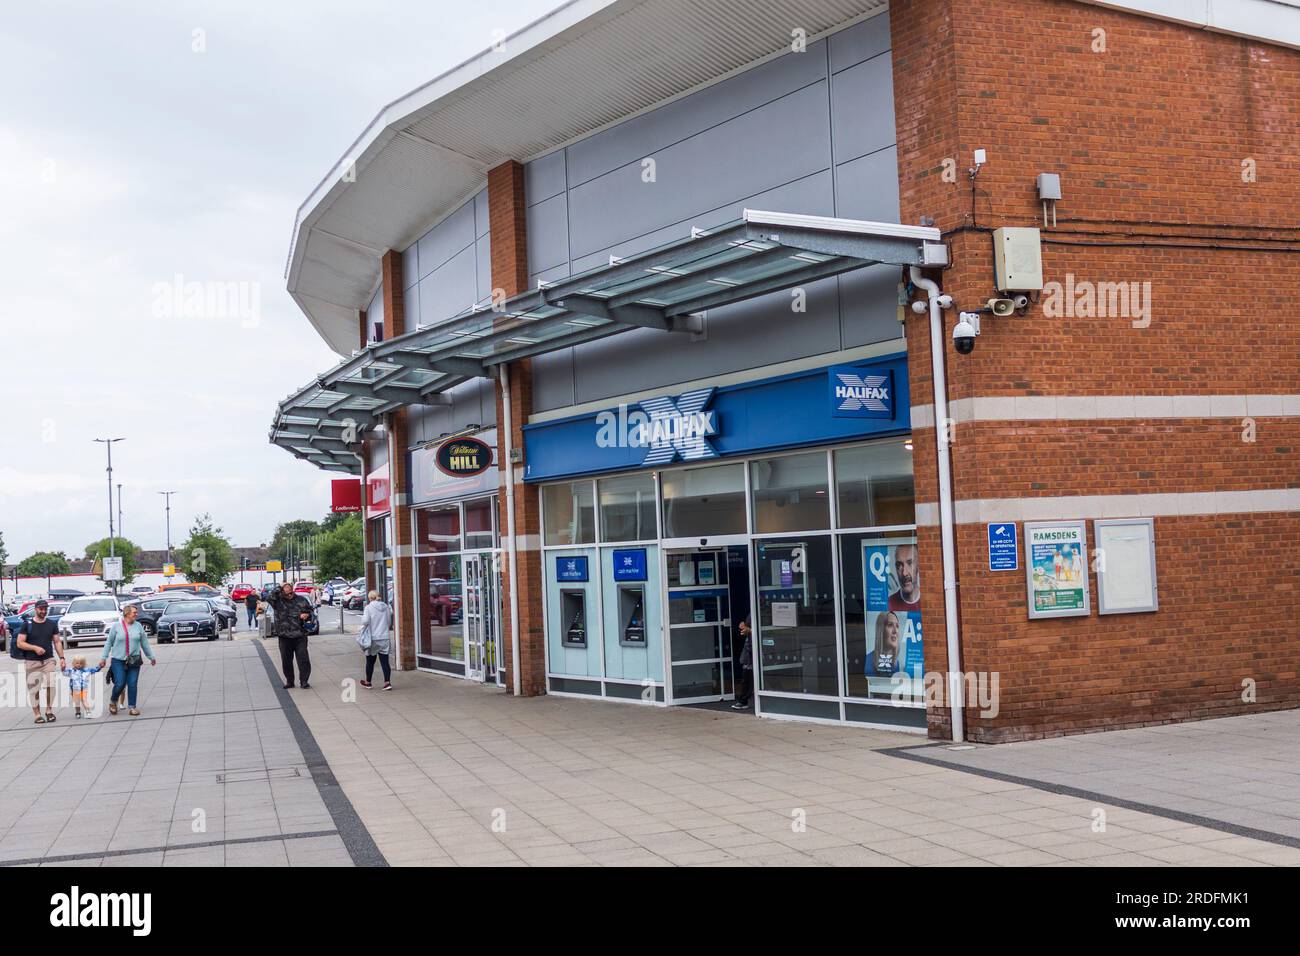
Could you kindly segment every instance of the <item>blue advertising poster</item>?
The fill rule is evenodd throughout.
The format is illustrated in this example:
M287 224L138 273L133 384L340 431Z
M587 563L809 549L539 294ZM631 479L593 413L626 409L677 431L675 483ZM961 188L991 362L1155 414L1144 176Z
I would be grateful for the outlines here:
M1017 525L1013 522L987 525L989 571L1014 571L1019 569L1018 556Z
M643 581L647 580L646 567L646 549L638 549L616 550L612 552L613 580L618 581Z
M863 554L866 638L868 648L864 671L867 677L890 677L902 671L918 682L924 678L924 661L921 610L920 574L916 538L869 539L863 542Z
M588 582L588 558L584 556L556 556L556 581L561 582Z

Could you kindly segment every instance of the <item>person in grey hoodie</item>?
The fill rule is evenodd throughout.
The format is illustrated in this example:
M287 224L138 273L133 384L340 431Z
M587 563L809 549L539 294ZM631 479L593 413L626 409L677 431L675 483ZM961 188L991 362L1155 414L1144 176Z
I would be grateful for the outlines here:
M390 635L392 620L392 609L380 599L377 591L371 590L368 594L368 602L363 613L361 629L358 638L366 656L365 678L359 682L361 687L371 688L376 658L380 661L384 679L383 690L392 690L391 669L389 656L391 645Z

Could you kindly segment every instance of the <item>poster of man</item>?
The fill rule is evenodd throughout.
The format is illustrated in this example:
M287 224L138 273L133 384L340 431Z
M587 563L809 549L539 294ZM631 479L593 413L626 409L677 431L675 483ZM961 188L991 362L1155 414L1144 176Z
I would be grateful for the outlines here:
M917 680L922 679L924 669L918 556L915 538L888 538L863 541L863 561L866 603L865 610L867 636L870 644L865 663L865 674L869 677L891 677L902 672Z

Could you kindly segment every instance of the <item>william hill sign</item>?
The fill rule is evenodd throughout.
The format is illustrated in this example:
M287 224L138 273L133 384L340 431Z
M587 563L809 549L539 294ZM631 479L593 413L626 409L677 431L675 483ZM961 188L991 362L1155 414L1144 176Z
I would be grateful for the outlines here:
M443 473L453 477L471 477L483 474L492 464L492 448L484 442L474 437L462 437L448 440L438 447L435 456L436 467Z

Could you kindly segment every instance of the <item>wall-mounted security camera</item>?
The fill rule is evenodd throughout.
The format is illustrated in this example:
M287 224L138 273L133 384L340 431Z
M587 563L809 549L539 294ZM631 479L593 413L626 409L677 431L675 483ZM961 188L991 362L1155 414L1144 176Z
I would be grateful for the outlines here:
M1022 311L1028 308L1029 302L1029 297L1023 294L1019 294L1012 297L1015 309L1018 311Z
M976 338L980 333L980 318L978 313L968 312L960 312L959 320L953 330L952 335L955 349L959 354L968 355L973 352Z
M1015 311L1016 305L1013 299L1007 298L991 298L987 301L986 306L989 312L996 316L1009 316Z

